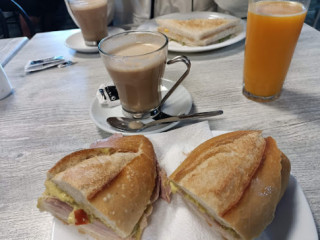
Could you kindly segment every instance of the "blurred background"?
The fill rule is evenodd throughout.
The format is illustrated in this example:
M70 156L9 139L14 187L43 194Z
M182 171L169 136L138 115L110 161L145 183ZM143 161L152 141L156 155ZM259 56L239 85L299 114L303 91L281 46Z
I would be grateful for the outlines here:
M305 22L306 23L311 26L317 29L318 30L320 30L320 0L311 0L311 1L310 5L309 10L306 17Z
M77 27L72 20L67 11L64 0L0 0L0 38L11 38L15 37L26 36L30 38L35 34L39 32L44 32L62 30L78 28ZM305 23L320 31L320 0L312 0L305 21Z

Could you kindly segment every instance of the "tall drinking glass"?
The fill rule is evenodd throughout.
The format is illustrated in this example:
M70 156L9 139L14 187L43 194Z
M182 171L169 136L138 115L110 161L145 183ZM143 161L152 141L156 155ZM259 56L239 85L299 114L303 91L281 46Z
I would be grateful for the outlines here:
M107 6L108 0L66 0L67 6L70 11L69 12L75 23L79 26L86 45L91 46L97 46L100 40L108 35L107 22L107 10L108 10Z
M310 0L273 1L257 0L249 0L247 24L247 31L245 47L244 74L243 79L244 79L243 94L250 99L258 101L272 101L280 96L283 84L285 80L300 32L309 6Z

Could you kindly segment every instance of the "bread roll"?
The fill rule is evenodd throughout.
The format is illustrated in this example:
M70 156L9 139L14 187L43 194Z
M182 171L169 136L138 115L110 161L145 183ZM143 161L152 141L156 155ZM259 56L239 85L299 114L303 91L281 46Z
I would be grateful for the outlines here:
M118 239L134 237L140 234L140 224L145 213L149 211L152 203L150 200L153 196L157 182L157 164L155 155L152 144L145 136L133 136L114 138L104 144L109 148L88 149L75 152L63 158L52 168L48 171L46 183L46 191L39 200L38 205L40 209L48 211L67 223L69 223L70 216L59 214L60 210L53 205L68 207L62 204L66 204L74 210L79 209L84 210L90 222L89 224L80 224L79 227L83 231L99 239ZM106 227L116 234L107 233ZM98 228L104 228L101 232Z
M259 236L262 232L272 220L278 203L283 195L288 183L290 172L290 163L288 159L278 148L274 139L270 137L263 138L260 131L238 131L221 135L205 142L192 151L186 159L170 177L170 179L174 185L182 195L200 210L202 214L212 225L214 231L218 231L225 239L252 239Z

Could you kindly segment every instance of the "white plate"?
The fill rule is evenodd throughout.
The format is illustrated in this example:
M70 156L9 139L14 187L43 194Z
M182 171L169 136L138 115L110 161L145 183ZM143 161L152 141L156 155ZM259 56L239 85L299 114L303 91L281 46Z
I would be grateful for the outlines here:
M299 240L303 239L310 240L319 240L314 221L307 201L300 186L294 177L291 176L288 188L278 206L274 220L261 235L261 236L255 240ZM53 223L52 240L59 240L63 239L74 240L84 240L93 239L88 236L78 233L75 227L63 224L62 222L54 218ZM166 232L166 229L162 230ZM142 237L142 240L146 239Z
M313 217L310 208L303 192L296 179L291 175L288 187L283 197L278 205L274 220L256 240L299 240L303 239L310 240L318 240L317 232ZM52 236L52 240L59 240L63 239L74 240L79 240L92 239L85 235L78 233L75 227L64 224L54 218ZM151 223L142 236L142 240L158 240L155 236L167 236L166 231L172 230L170 227L164 224L157 225ZM162 213L156 210L162 209L161 206L168 208L177 206L168 205L168 204L160 199L154 207L154 211L152 217L158 218L161 217L169 217L162 214L168 214L168 212ZM226 132L218 131L212 131L214 137ZM190 239L197 240L196 236L190 236ZM187 228L193 226L181 226ZM191 230L195 232L196 228ZM166 238L166 240L170 240L172 239ZM198 239L201 237L197 235ZM158 234L162 232L164 234ZM165 238L159 239L162 240Z
M193 47L182 45L177 42L173 41L169 41L168 50L176 52L200 52L207 51L220 48L225 47L240 41L245 38L246 33L245 26L245 22L241 19L241 23L243 27L241 32L236 34L230 38L220 43L217 43L206 46L199 46ZM236 17L225 14L214 12L193 12L189 13L176 13L164 15L157 18L170 19L193 19L197 18L203 19L226 18L230 18L232 19ZM157 31L157 24L154 18L152 20L145 22L136 29L140 30Z
M85 45L85 43L80 30L75 33L69 36L65 41L65 45L70 48L79 52L90 53L95 53L99 52L98 47L96 46L89 46ZM124 32L125 30L120 28L114 27L108 27L108 36L114 35L118 33Z
M105 131L111 133L122 133L125 135L134 135L134 133L124 132L120 130L114 128L109 125L106 121L106 117L124 117L121 106L118 106L111 108L101 105L95 97L91 105L90 112L91 118L96 125L96 126ZM162 110L166 113L170 115L175 115L186 114L190 112L192 105L192 98L189 92L180 84L173 93L168 99L165 104ZM179 123L175 122L173 123L163 124L149 128L138 133L141 134L147 134L161 132L169 129L173 127ZM176 82L166 79L162 79L162 84L161 89L162 95L163 97L174 84ZM152 120L143 120L143 122L147 122Z

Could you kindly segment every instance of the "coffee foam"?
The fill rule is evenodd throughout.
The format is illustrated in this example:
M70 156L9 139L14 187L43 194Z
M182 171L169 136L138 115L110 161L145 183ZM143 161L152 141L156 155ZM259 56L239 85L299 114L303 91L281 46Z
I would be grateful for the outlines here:
M130 71L134 70L135 72L142 71L146 69L153 68L158 65L166 61L166 56L165 52L161 51L157 51L161 46L154 44L145 44L135 43L122 47L111 52L116 57L112 57L114 61L109 61L108 65L113 69L119 71Z
M107 1L105 0L84 0L80 1L72 1L70 4L71 8L74 9L80 10L84 9L88 10L87 9L95 8L103 6L107 4Z

